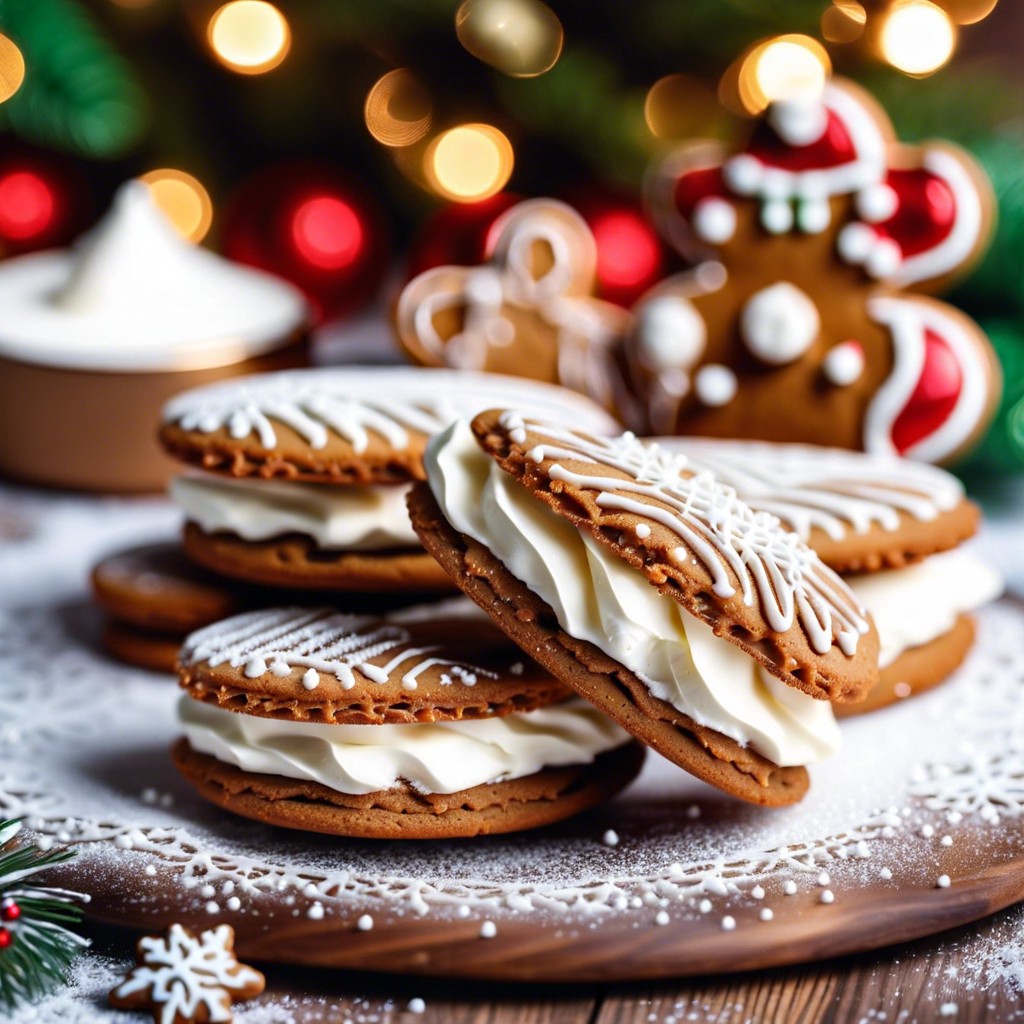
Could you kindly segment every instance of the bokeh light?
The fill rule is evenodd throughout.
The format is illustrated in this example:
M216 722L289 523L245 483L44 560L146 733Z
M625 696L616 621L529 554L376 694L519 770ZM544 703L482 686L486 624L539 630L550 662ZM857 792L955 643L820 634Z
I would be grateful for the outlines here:
M291 35L288 22L278 8L265 0L232 0L215 11L210 20L207 33L210 46L215 55L225 66L239 73L255 75L267 72L281 64L290 49Z
M754 47L743 63L740 74L740 92L746 106L754 113L758 113L772 102L816 97L821 94L831 69L830 60L823 46L817 40L805 35L791 34L770 39Z
M424 161L424 171L431 186L444 197L459 202L479 201L495 194L503 188L508 181L514 166L514 153L511 143L501 131L490 125L477 123L463 125L449 129L437 137L427 149Z
M156 204L168 218L181 236L191 242L200 242L209 230L213 219L213 206L208 192L195 177L181 170L170 168L154 169L140 177L147 184Z
M974 24L986 18L994 9L999 0L942 0L941 6L953 21L960 25Z
M879 46L882 56L893 66L909 75L921 76L930 74L942 67L951 57L956 45L957 31L946 12L929 0L896 0L885 15L879 35Z
M645 99L644 114L648 128L655 137L661 139L678 139L715 133L719 112L715 90L703 79L686 74L679 73L665 76L654 83L649 89Z
M431 104L429 96L415 75L407 69L400 68L388 72L377 81L368 93L364 107L365 122L370 133L378 142L391 147L403 147L412 145L421 140L428 132L432 123Z
M10 171L0 178L0 237L12 241L27 241L49 230L57 211L57 200L50 185L45 179L30 171Z
M296 208L291 220L292 238L298 252L308 264L326 270L340 270L351 265L362 252L364 237L363 226L355 210L344 200L332 195L317 195L304 200Z
M610 289L630 289L650 280L660 265L661 253L654 231L640 216L628 211L611 211L593 219L590 225L597 245L598 257L597 275L603 287Z
M24 81L25 73L25 65L23 56L19 48L13 40L0 33L0 103L7 101L18 91Z
M824 12L821 19L821 33L827 41L835 43L847 43L854 42L863 35L867 19L867 12L864 6L856 0L833 0L833 5Z
M559 18L551 8L540 0L464 0L454 16L458 39L470 54L513 77L535 77L548 71L558 60L563 49L564 32Z

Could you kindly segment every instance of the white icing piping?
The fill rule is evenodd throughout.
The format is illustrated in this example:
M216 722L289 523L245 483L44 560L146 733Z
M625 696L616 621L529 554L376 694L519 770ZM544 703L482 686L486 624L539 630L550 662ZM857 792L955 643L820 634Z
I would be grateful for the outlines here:
M684 543L672 554L681 561L696 556L711 575L713 593L726 600L736 593L730 574L739 582L742 603L752 607L756 597L770 627L779 632L790 630L796 616L816 653L827 653L834 641L848 657L855 653L859 637L870 629L866 616L852 592L797 536L784 529L774 516L755 511L739 500L735 491L705 472L686 477L686 457L642 442L629 433L607 440L590 438L565 428L525 420L520 413L504 412L500 421L514 443L524 444L529 430L547 439L533 446L526 455L538 465L552 459L547 476L596 492L599 507L642 515L672 530ZM567 460L609 467L630 475L630 480L570 471L557 460ZM660 503L657 507L636 498L651 498Z

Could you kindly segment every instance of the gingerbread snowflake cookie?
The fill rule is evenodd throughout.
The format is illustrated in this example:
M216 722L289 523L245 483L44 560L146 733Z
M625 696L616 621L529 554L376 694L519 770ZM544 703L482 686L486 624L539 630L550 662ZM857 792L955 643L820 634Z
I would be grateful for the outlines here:
M231 1004L259 996L265 988L265 977L258 971L237 961L233 948L234 932L230 926L222 925L196 934L179 924L172 924L164 936L146 936L138 941L136 965L122 982L111 991L109 998L111 1005L118 1009L150 1010L157 1024L171 1024L231 1022Z
M395 316L397 335L407 354L419 364L513 374L561 384L593 397L607 408L617 409L623 400L609 361L614 343L628 329L629 315L622 307L594 298L598 247L584 219L570 207L553 199L535 199L518 204L500 217L491 228L486 245L487 262L477 267L441 266L414 277L401 294Z
M936 290L970 266L986 244L994 202L982 172L964 152L944 143L898 145L886 115L868 95L850 83L836 79L817 99L772 103L741 151L729 155L716 143L694 143L670 156L651 179L650 206L661 231L696 267L664 282L642 299L622 355L654 431L823 443L873 452L898 453L926 461L947 461L967 449L984 431L998 399L1000 376L994 353L981 329L960 311L918 293Z

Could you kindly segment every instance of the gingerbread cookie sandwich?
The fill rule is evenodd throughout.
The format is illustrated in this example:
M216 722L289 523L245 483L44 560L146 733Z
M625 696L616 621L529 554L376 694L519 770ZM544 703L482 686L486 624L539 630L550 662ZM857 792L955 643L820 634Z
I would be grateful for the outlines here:
M755 124L746 143L733 152L714 142L692 142L668 157L649 179L652 218L694 269L658 284L634 309L635 326L623 343L623 357L653 433L818 443L946 463L966 451L982 436L998 404L1001 376L995 353L980 326L954 307L927 297L970 269L985 248L995 208L991 187L972 157L946 142L901 145L879 105L857 85L836 78L817 96L774 102Z
M173 480L169 491L187 515L183 544L189 557L208 569L245 582L291 588L370 592L439 592L453 589L446 574L421 548L405 509L405 493L412 482L423 477L422 453L428 437L460 415L470 415L497 401L515 403L584 424L600 433L616 429L612 418L588 399L556 386L501 376L426 369L347 367L259 376L184 393L167 405L159 436L167 452L195 469Z
M327 609L276 608L237 616L191 635L181 654L179 720L185 734L173 750L175 765L203 797L234 813L279 826L352 837L432 839L515 831L550 824L594 805L623 788L639 772L644 752L625 732L526 657L469 602L460 598L377 617L344 615Z
M709 473L688 473L683 460L626 434L605 440L514 412L488 411L469 424L460 420L430 442L425 459L428 480L409 494L411 518L424 543L462 588L513 638L556 676L658 752L714 786L755 804L782 805L800 800L808 785L806 765L835 753L840 741L830 702L861 700L877 682L877 635L866 612L848 587L771 514L754 512Z
M853 714L877 708L930 688L950 676L966 656L975 638L971 613L1000 595L1003 583L995 569L960 545L976 532L981 515L956 478L942 469L905 459L810 446L750 442L662 438L661 447L684 456L691 472L714 471L721 482L731 485L750 507L774 514L818 552L823 561L844 574L847 583L871 613L880 635L880 681L863 703L836 705L839 714Z

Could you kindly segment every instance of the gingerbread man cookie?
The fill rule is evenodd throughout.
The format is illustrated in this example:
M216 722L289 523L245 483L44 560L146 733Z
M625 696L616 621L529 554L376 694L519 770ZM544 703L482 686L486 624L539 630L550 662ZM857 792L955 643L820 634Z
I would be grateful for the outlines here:
M399 299L395 319L398 337L407 354L419 364L511 374L562 384L586 394L613 410L623 401L610 364L611 347L628 328L629 314L619 306L594 298L598 248L585 220L568 205L552 199L534 199L516 205L494 222L486 242L487 263L474 267L441 266L424 272L407 284Z
M671 155L650 179L650 205L660 230L695 267L660 284L638 304L634 328L623 344L623 357L654 431L820 443L939 462L960 455L984 432L998 399L1001 373L982 329L958 310L919 293L935 291L968 268L982 251L991 226L994 199L981 171L965 153L948 144L900 145L884 112L865 92L848 82L835 79L817 99L772 103L742 151L729 155L716 143L694 143Z

